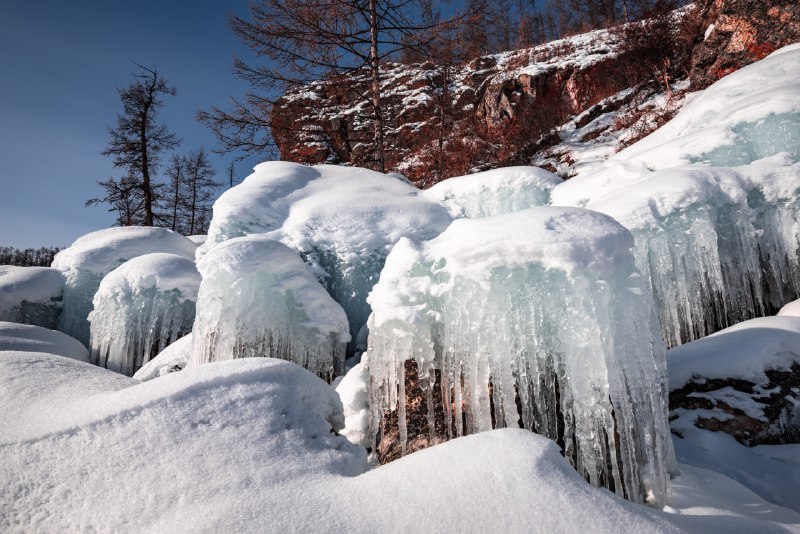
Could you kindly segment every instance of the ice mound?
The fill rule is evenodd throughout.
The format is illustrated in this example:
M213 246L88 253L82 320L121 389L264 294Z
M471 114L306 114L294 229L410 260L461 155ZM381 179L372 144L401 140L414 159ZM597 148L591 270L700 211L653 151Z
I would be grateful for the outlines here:
M193 261L184 257L167 253L152 253L138 256L122 264L104 277L93 299L93 310L88 317L90 324L90 343L92 363L126 375L131 376L161 350L174 341L191 331L195 315L195 304L200 283L200 276Z
M395 246L369 299L373 312L369 321L370 428L377 444L386 432L385 414L395 412L402 447L410 435L406 426L405 360L416 362L420 386L427 396L430 441L435 443L434 428L443 427L447 438L518 424L561 443L567 458L592 484L605 486L635 501L665 502L669 453L664 354L648 295L630 252L633 242L629 232L608 216L582 209L542 207L494 217L456 220L441 236L418 245L404 238ZM433 404L435 387L444 408L437 417Z
M171 344L163 350L156 356L142 366L133 376L134 380L145 381L173 372L180 371L186 367L190 358L192 348L193 336L189 333Z
M422 196L419 190L395 177L364 169L324 165L311 167L285 162L268 162L257 165L254 172L241 183L226 192L216 201L206 243L198 249L198 257L202 257L218 243L231 238L258 233L266 233L297 251L312 268L333 298L344 308L349 320L351 337L354 341L369 314L366 296L377 280L389 250L403 236L420 241L438 235L451 221L444 207Z
M31 324L50 329L55 329L61 310L64 287L64 276L59 270L45 267L24 267L1 265L0 270L0 321L6 321L24 324Z
M64 292L63 310L59 322L58 329L74 337L88 346L90 339L88 316L92 309L92 300L104 276L127 260L146 254L160 252L176 254L193 260L196 246L193 242L179 234L163 228L143 227L119 227L97 231L80 237L69 247L59 252L52 263L52 267L63 272L66 280Z
M578 176L552 190L552 205L585 207L611 215L633 232L637 264L647 280L655 299L664 338L670 346L696 339L741 321L775 313L781 306L800 296L800 167L800 77L800 46L793 45L720 80L684 106L675 118L653 134L616 155L591 173Z
M507 167L444 180L424 191L425 196L444 205L453 218L473 218L497 215L549 204L551 190L563 181L557 176L538 167Z
M37 326L0 321L0 351L18 351L36 353L44 353L56 355L84 362L89 362L89 352L79 341L60 332Z
M193 332L192 364L246 357L271 357L292 361L322 376L343 372L345 347L350 338L347 318L341 307L331 298L296 252L279 242L257 234L229 240L214 247L197 262L202 277Z

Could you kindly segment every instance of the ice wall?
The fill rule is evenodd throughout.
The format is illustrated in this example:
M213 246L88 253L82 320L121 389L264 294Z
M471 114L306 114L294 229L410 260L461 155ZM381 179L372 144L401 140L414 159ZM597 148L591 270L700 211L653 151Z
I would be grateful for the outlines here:
M633 243L629 232L607 216L581 209L541 207L499 216L455 221L441 236L421 244L402 239L394 248L369 299L372 309L367 365L370 377L370 428L376 444L386 430L388 412L396 414L401 442L410 437L406 419L404 361L416 361L421 386L427 396L430 442L435 440L434 387L441 391L446 438L519 424L559 442L572 465L593 484L608 487L632 500L665 504L669 447L664 350L651 309L651 301L629 251Z
M198 257L202 257L219 243L234 237L264 233L297 251L313 270L330 294L344 309L349 320L351 339L355 339L370 313L365 297L378 278L389 250L403 236L418 240L427 239L439 234L452 220L443 207L421 195L415 187L395 177L364 169L324 165L311 167L285 162L266 162L255 167L255 172L237 186L226 191L215 204L207 241L198 250Z
M80 340L84 345L89 346L89 325L87 317L92 310L92 300L104 276L127 260L144 254L160 252L171 253L190 259L194 258L196 246L193 242L179 234L163 228L143 227L120 227L97 231L80 237L69 247L59 252L52 263L52 267L63 272L65 279L63 310L58 323L58 329Z
M170 344L191 331L195 315L195 304L200 283L200 276L192 260L169 253L153 253L136 257L122 264L104 277L93 299L93 311L89 313L91 359L92 363L131 377L154 356Z
M61 310L64 287L64 275L59 270L43 267L30 267L8 266L0 266L0 321L34 325L55 330Z
M800 124L800 46L792 45L715 83L686 104L671 122L588 173L572 179L552 190L552 204L585 207L611 215L632 231L636 244L634 255L654 297L665 340L672 346L701 337L747 319L775 313L783 304L800 297Z
M344 372L345 347L350 338L346 315L340 306L331 298L296 252L281 243L263 236L253 235L229 240L214 247L197 262L202 277L193 332L193 342L190 366L213 361L249 357L272 357L294 362L321 376Z
M535 167L517 166L519 167L506 167L445 180L424 191L423 195L443 205L453 218L475 218L496 215L518 211L532 207L549 204L551 190L562 182L561 178L545 170Z

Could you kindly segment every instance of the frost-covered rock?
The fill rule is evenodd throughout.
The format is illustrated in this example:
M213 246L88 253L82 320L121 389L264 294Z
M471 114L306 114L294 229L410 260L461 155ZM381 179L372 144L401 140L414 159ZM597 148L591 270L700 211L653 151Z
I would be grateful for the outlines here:
M292 249L265 236L253 235L229 240L214 247L197 262L202 277L193 332L192 364L246 357L270 357L292 361L319 375L344 372L345 347L350 338L346 314L318 282L310 269Z
M200 276L193 261L184 257L167 253L152 253L138 256L122 264L104 277L93 299L93 310L88 317L90 324L90 343L92 363L126 375L131 376L161 350L174 341L191 331L195 316L195 304L200 283Z
M189 333L168 346L156 356L142 366L133 376L134 380L145 381L173 372L183 370L187 365L191 355L193 335Z
M621 152L593 171L572 179L553 189L552 204L582 206L609 214L632 231L636 244L634 255L653 293L665 340L672 346L698 338L741 321L776 312L783 304L800 296L800 122L800 77L800 45L784 49L717 82L685 105L673 120L643 140Z
M631 256L632 239L629 232L606 215L580 209L541 207L499 216L455 221L441 236L418 245L406 239L396 245L369 299L372 309L367 367L370 375L370 426L379 455L390 445L405 451L442 439L503 427L523 426L559 442L572 465L595 485L604 485L633 500L664 504L670 451L666 418L666 390L663 343L659 339L649 297ZM408 407L406 401L408 359L414 364L425 407ZM409 429L406 408L427 413L427 420Z
M285 162L268 162L257 165L255 171L240 184L224 193L215 204L207 242L198 249L198 257L205 255L218 243L231 238L263 232L297 251L312 268L333 298L344 308L349 320L351 337L353 341L370 314L366 296L378 278L389 250L403 236L422 241L439 234L451 221L443 207L421 195L416 188L394 177L364 169L323 165L311 167Z
M160 252L176 254L193 260L196 246L193 242L179 234L163 228L143 227L120 227L97 231L80 237L69 247L59 252L54 259L52 267L63 272L66 279L64 293L63 309L59 322L58 329L74 337L88 346L90 339L88 316L92 309L92 300L104 276L128 260L145 254Z
M497 215L549 204L551 190L563 181L558 176L537 167L506 167L449 179L439 183L424 191L424 195L444 205L453 218L473 218Z
M89 362L89 352L79 341L60 332L37 326L10 322L0 321L0 351L18 351L34 353L44 353L61 356L83 362Z
M61 310L64 287L64 276L62 272L56 269L41 267L24 267L1 265L0 270L0 321L6 321L24 324L31 324L50 329L55 329Z
M668 362L670 391L670 407L674 416L683 420L672 425L675 429L691 423L700 428L728 433L745 445L788 443L800 443L800 317L762 317L747 321L668 351Z

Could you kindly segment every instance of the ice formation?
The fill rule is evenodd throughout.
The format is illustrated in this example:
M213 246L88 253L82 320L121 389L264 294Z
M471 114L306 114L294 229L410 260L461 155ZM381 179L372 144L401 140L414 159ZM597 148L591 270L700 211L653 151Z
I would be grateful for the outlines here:
M193 335L189 333L168 346L156 356L142 366L133 376L134 379L141 381L147 381L170 373L179 371L184 369L188 363L191 354L193 339Z
M50 329L55 329L61 310L64 287L64 277L61 272L55 269L43 267L28 267L8 266L2 265L0 269L0 321L6 321L18 323L35 325Z
M257 234L229 240L216 246L197 262L202 278L197 304L197 314L193 329L193 344L190 365L214 361L248 357L270 357L292 361L323 377L344 371L345 346L350 339L347 318L343 310L328 294L296 252L279 242Z
M63 272L66 280L64 291L63 309L59 322L58 329L74 337L88 346L90 338L88 316L92 309L92 300L104 276L127 260L144 254L160 252L171 253L191 259L195 256L196 244L179 234L163 228L143 227L119 227L97 231L80 237L70 247L58 252L51 266Z
M551 190L563 181L557 176L538 167L506 167L445 180L424 191L425 196L444 205L453 218L476 218L513 212L532 207L549 204Z
M629 251L633 243L629 232L606 215L574 208L541 207L493 217L457 220L437 238L420 244L404 239L395 246L369 299L372 309L367 365L370 377L370 429L378 442L387 412L396 410L401 442L407 439L404 372L406 359L416 362L420 384L427 395L429 433L434 429L433 389L440 387L447 438L503 427L523 426L560 442L575 468L595 485L603 485L635 501L665 502L669 454L664 350L651 309L651 301Z
M609 159L605 164L553 189L552 204L585 207L611 215L632 231L636 244L634 254L655 299L664 339L672 346L703 336L749 318L771 314L800 295L800 157L800 77L800 46L793 45L720 80L684 106L675 118L653 134Z
M355 339L370 313L365 297L377 280L389 250L403 236L418 240L427 239L437 235L449 224L450 218L443 207L421 195L419 190L395 177L364 169L324 165L311 167L285 162L265 162L255 167L255 172L238 185L226 191L214 205L214 212L206 243L198 249L198 257L202 257L218 243L234 237L259 233L266 233L297 251L312 268L330 294L344 309L349 320L351 339Z
M152 253L138 256L122 264L104 277L93 299L93 310L88 317L90 324L90 343L92 363L126 375L131 376L161 350L174 341L191 331L195 315L195 304L200 283L200 276L192 260L174 254L164 253Z

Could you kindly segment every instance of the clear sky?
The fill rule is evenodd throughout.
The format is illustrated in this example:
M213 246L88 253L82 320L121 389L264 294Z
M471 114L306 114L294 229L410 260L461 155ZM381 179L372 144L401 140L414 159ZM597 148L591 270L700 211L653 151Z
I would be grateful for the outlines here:
M247 51L228 28L228 14L247 15L248 0L90 0L3 0L0 4L0 246L66 246L82 234L113 225L114 218L105 205L85 208L83 202L102 193L96 182L120 174L119 169L113 169L110 158L101 155L109 139L107 126L113 126L121 109L117 89L133 82L134 62L156 67L177 90L176 97L167 96L159 117L183 140L180 153L203 146L209 152L218 147L214 138L194 117L196 110L216 105L227 107L230 97L243 95L248 86L232 76L232 55L247 55ZM227 180L227 167L234 157L211 156L219 179ZM236 164L236 177L241 181L259 159L252 158Z

